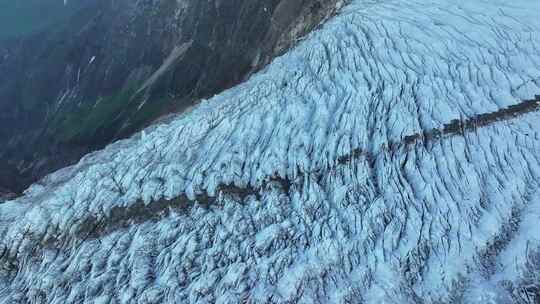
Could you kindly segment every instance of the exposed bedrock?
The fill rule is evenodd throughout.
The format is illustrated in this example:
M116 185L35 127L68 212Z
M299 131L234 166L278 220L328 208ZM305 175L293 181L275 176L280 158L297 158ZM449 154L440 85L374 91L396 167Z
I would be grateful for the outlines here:
M342 0L235 0L231 1L165 0L150 1L112 0L85 1L68 1L68 8L58 17L61 23L42 24L38 33L6 38L0 42L0 186L14 192L20 192L32 182L55 170L75 162L83 155L117 139L129 135L159 117L171 112L181 112L200 101L241 82L295 44L310 31L336 13L342 5Z
M244 82L200 103L187 112L171 117L82 158L77 164L56 171L33 185L20 197L0 205L0 303L271 303L410 304L501 303L536 304L540 299L540 117L539 105L540 83L540 1L473 0L387 1L353 0L318 30ZM179 46L175 52L182 52L190 44Z

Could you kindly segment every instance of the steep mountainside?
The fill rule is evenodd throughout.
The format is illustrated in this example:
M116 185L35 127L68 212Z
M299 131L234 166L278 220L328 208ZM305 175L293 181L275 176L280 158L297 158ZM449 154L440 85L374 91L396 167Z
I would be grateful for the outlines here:
M64 9L62 1L0 1L0 8L6 16L14 15L21 18L4 18L0 24L7 27L0 34L0 187L18 192L45 174L77 161L81 156L114 140L131 134L166 113L182 111L206 97L210 97L242 81L294 44L301 37L334 13L341 5L339 0L234 0L229 1L169 0L124 0L68 1ZM31 18L39 13L47 17Z
M477 0L383 1L353 0L340 13L292 50L246 81L176 116L84 157L77 165L60 170L31 187L23 197L0 205L0 303L453 303L539 303L540 294L540 95L540 1Z
M90 0L74 0L70 1L48 0L27 0L23 1L17 0L0 0L0 40L11 39L31 35L39 32L53 26L66 26L69 18L81 10L87 7L91 2Z

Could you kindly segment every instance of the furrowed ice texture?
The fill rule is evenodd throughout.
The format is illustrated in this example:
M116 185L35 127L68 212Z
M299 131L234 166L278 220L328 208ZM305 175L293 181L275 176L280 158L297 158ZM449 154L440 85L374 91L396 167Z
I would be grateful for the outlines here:
M42 183L33 185L22 198L0 205L0 303L482 303L537 303L540 299L540 142L539 138L540 66L540 1L414 1L356 1L298 46L243 84L200 104L191 111L83 158L80 163L50 175Z

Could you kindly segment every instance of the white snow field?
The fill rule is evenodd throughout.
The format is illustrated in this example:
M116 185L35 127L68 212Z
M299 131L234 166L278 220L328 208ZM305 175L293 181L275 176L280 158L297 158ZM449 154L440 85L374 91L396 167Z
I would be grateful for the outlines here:
M56 172L28 189L23 197L0 205L0 303L452 303L537 303L540 299L540 114L538 110L540 87L540 1L534 0L352 0L339 14L289 52L243 84L201 103L190 111L85 157L79 164Z

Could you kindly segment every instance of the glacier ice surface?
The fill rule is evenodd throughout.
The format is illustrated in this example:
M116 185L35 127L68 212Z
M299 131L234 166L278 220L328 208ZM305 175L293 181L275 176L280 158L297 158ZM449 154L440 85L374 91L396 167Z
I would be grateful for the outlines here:
M201 103L189 111L83 158L77 165L57 171L29 188L21 198L0 205L0 303L472 303L533 303L540 300L540 140L540 114L535 111L514 114L442 136L428 137L426 131L442 129L454 120L471 121L486 113L496 113L540 95L540 1L424 0L377 1L353 0L339 14L295 48L244 83Z

